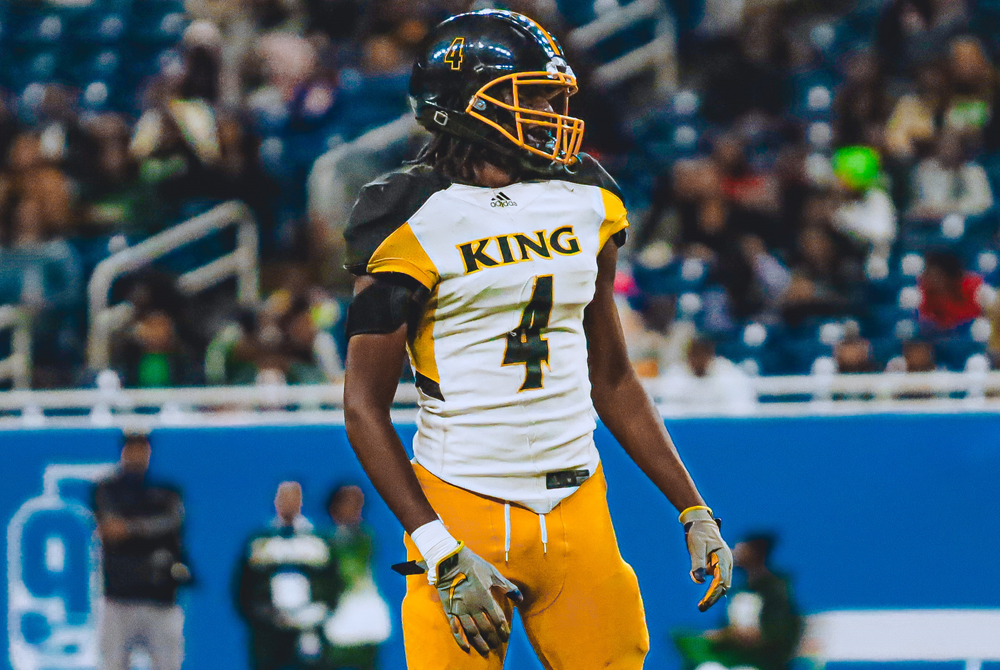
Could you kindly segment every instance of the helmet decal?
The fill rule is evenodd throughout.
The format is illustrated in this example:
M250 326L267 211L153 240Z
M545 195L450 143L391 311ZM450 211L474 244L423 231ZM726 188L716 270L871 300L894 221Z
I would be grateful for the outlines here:
M451 43L444 57L444 61L450 65L452 70L461 70L464 55L465 37L456 37Z

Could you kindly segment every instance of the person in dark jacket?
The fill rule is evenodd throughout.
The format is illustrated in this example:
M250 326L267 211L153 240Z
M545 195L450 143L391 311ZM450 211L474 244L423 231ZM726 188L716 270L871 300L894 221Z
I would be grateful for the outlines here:
M337 560L326 539L314 532L313 525L301 514L302 490L298 482L286 481L279 485L275 499L276 517L269 528L252 536L248 541L236 576L238 609L249 626L251 666L256 670L296 670L321 667L326 650L322 627L325 619L335 608L344 586Z
M727 609L727 622L724 627L697 635L681 632L674 635L674 641L682 657L684 668L690 670L704 663L716 663L728 668L747 667L763 670L787 670L791 661L795 656L803 629L803 621L793 599L788 577L772 571L769 559L775 540L773 535L761 533L749 536L734 547L734 564L746 574L746 583L731 592Z
M137 646L142 645L150 656L151 670L180 670L183 656L183 612L176 600L178 586L190 580L190 572L182 559L181 529L184 514L181 496L170 487L153 485L146 478L151 452L148 437L133 433L125 438L119 469L114 475L98 483L95 489L93 507L103 554L104 595L99 622L99 643L102 660L100 670L126 670L131 667L131 652Z

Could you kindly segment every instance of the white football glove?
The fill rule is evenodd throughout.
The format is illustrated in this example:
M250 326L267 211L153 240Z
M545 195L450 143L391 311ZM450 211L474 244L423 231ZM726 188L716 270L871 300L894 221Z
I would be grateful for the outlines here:
M684 525L685 536L692 563L691 576L696 583L704 583L708 575L712 575L712 581L706 594L698 604L698 609L703 612L708 609L724 595L731 586L733 557L730 549L722 538L720 531L721 520L714 518L712 510L702 505L685 509L678 519Z

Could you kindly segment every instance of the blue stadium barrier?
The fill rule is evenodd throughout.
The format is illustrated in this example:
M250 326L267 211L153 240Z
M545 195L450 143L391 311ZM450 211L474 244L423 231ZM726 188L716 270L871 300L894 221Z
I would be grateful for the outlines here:
M1000 581L974 578L1000 550L995 489L1000 472L1000 415L969 414L945 416L862 416L858 417L676 420L668 423L679 448L732 543L751 530L770 529L781 535L774 563L794 575L797 598L806 612L845 608L998 607ZM188 668L246 669L246 629L234 613L230 589L233 569L245 537L271 519L274 488L282 479L297 478L304 484L307 515L322 524L322 501L333 484L347 480L366 482L340 426L309 426L158 429L153 436L152 475L183 486L187 512L186 540L198 584L185 593ZM86 473L61 466L115 462L118 434L111 429L49 430L0 432L0 470L8 474L0 491L0 507L9 545L20 542L20 552L9 553L21 567L4 565L3 573L24 596L19 604L0 600L0 617L16 617L2 630L27 636L38 649L73 627L86 632L94 626L93 604L87 581L92 524L83 506L87 498ZM646 668L678 668L678 659L666 641L667 631L679 626L710 627L718 625L722 612L699 613L695 606L702 589L688 579L689 564L675 512L601 427L596 434L609 484L609 499L623 555L634 567L643 588L652 646ZM382 669L404 668L397 610L405 583L387 567L402 558L401 529L381 501L364 482L369 497L365 515L377 535L376 578L394 613L394 633L383 649ZM524 636L516 634L506 667L536 670ZM44 602L65 604L70 617L63 624L48 624L31 611ZM62 539L66 560L57 570L41 558L52 536ZM407 444L414 429L405 424L398 429ZM66 662L72 660L74 649L63 650ZM13 668L7 654L0 668ZM50 489L42 490L47 470ZM955 580L963 572L973 581Z

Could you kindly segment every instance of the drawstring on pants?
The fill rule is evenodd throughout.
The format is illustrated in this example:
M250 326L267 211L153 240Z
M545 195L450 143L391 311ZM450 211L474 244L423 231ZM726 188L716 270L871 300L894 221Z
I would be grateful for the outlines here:
M511 507L509 502L505 501L504 506L505 537L504 544L505 562L509 562L509 554L511 543ZM548 535L545 514L538 513L542 543L543 545L543 553L547 554Z
M509 562L509 552L511 544L511 531L510 508L510 503L505 501L504 511L505 527L505 541L504 546L505 558L505 562Z

